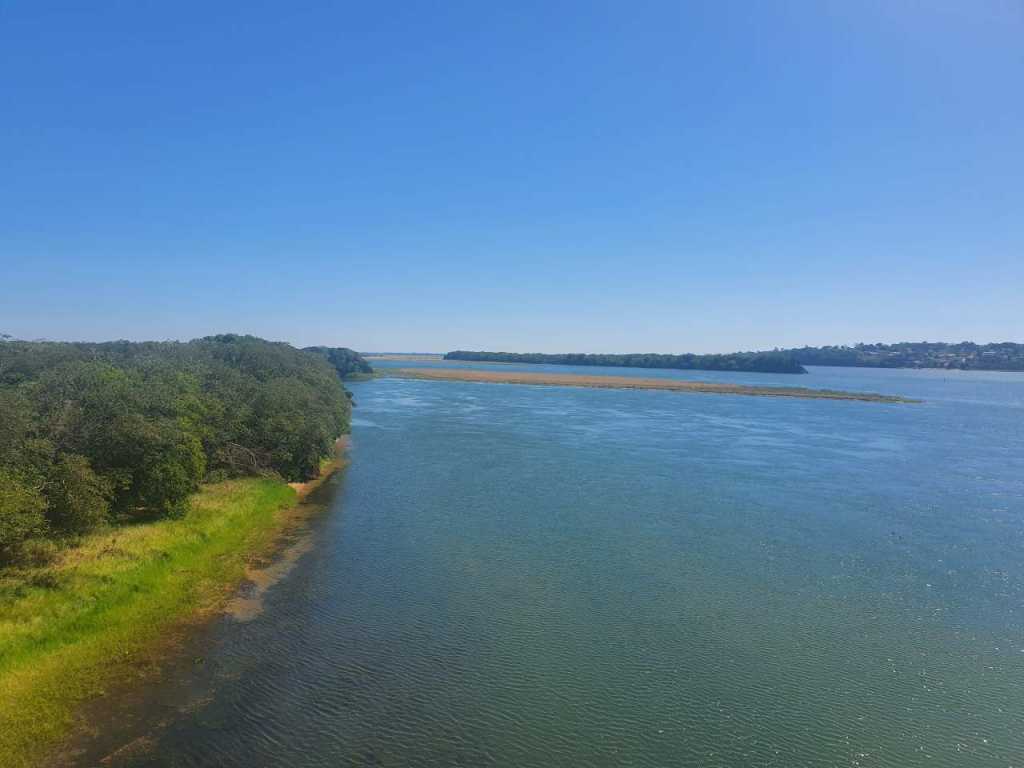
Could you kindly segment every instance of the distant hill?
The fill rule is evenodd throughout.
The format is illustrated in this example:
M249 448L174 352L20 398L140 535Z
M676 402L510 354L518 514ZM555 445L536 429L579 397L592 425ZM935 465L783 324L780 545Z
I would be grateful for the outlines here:
M807 371L788 351L756 352L700 355L688 354L677 355L645 353L635 354L558 354L491 352L459 350L445 354L445 360L589 366L628 367L666 369L728 371L799 374Z
M951 343L937 342L904 342L893 344L858 344L854 346L834 346L794 348L777 351L793 356L801 365L823 366L898 368L930 368L972 370L1024 371L1024 344L1005 342L980 345L970 342Z
M320 346L304 347L303 351L321 356L334 367L340 377L344 379L359 374L373 374L373 368L360 354L349 348L337 348Z

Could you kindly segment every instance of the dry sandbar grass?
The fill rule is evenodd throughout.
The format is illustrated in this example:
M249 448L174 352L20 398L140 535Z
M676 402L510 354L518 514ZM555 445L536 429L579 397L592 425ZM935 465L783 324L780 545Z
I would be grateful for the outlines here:
M387 375L405 378L494 383L601 388L662 390L695 393L838 400L850 400L889 403L906 403L915 401L900 397L887 395L792 387L759 386L671 379L597 375L474 370L437 368L402 368L388 371Z

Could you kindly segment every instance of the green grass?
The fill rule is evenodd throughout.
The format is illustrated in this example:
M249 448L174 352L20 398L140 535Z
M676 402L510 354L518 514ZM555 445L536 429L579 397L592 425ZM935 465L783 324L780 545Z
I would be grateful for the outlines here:
M206 486L194 497L192 509L184 518L123 527L89 537L45 567L0 571L0 767L37 766L42 758L72 727L77 705L134 674L174 627L221 604L232 587L241 581L251 555L269 548L284 524L282 511L294 505L297 492L279 481L247 478Z

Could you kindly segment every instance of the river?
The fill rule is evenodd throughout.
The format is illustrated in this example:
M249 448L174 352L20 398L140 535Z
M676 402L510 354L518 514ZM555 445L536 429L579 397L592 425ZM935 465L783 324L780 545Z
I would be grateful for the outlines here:
M923 399L912 405L388 379L356 383L351 461L292 570L266 593L262 611L244 621L225 617L204 631L202 663L181 666L133 728L111 728L102 741L104 755L122 741L143 737L108 760L114 766L723 766L994 766L1024 765L1024 374L815 368L808 376L607 370L612 373L879 392ZM520 369L597 373L602 370L531 366Z

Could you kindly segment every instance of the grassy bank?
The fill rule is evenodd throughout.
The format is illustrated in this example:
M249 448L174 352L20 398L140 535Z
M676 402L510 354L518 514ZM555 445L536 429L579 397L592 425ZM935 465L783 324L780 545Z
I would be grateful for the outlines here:
M266 479L243 479L206 486L194 497L191 511L182 518L135 525L91 535L47 565L0 572L0 765L7 767L40 765L39 760L72 726L77 704L141 672L145 662L186 622L220 607L233 587L241 581L252 555L268 551L288 520L287 510L295 505L300 492L282 482Z

